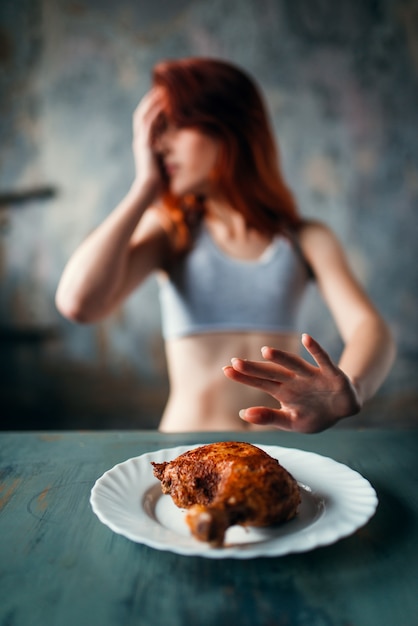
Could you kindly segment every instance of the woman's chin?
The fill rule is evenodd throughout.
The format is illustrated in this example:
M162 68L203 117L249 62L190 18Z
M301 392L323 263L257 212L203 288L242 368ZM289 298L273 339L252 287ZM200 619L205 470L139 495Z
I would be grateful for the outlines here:
M173 181L171 181L169 188L172 194L177 197L183 197L189 195L204 195L206 192L206 185L198 184L189 184Z

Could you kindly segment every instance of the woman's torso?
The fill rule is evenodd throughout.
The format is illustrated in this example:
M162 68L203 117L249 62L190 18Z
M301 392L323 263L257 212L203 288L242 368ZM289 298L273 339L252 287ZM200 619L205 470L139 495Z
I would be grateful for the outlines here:
M260 349L264 345L270 345L293 352L297 351L296 318L309 276L304 261L291 242L283 237L277 237L271 241L254 239L254 259L247 241L245 251L246 259L241 258L235 249L230 253L226 245L220 246L206 227L202 225L191 251L174 265L161 281L160 290L163 324L170 381L170 395L160 428L167 431L189 430L231 430L246 429L250 426L238 418L238 411L249 406L264 405L277 406L277 402L258 390L231 382L221 372L234 356L257 360L261 359Z
M264 344L293 352L298 351L298 340L296 335L279 335L255 332L249 333L236 332L196 335L169 340L165 343L170 382L170 393L160 426L160 430L168 432L208 430L212 431L231 430L247 430L255 427L241 420L238 415L239 410L252 406L266 406L277 407L277 402L268 395L256 389L233 382L226 378L222 371L222 367L230 364L230 359L235 356L256 360L262 360L260 349Z

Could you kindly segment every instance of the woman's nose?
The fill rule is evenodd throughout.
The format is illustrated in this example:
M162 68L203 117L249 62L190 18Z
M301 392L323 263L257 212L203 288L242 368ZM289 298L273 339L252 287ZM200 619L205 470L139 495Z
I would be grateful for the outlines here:
M165 133L159 137L156 143L156 148L159 153L164 156L168 154L170 150L170 145L169 141L168 141Z

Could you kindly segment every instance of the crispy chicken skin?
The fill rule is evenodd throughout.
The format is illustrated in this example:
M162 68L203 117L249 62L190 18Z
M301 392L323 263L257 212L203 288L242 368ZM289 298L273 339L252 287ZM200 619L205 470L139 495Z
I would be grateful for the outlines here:
M177 507L187 509L186 522L195 538L219 546L223 544L225 533L228 527L237 524L245 526L270 526L289 520L295 516L300 502L300 492L296 481L275 459L254 445L240 442L221 442L202 446L186 452L170 462L157 463L153 462L154 474L161 482L163 493L170 494Z

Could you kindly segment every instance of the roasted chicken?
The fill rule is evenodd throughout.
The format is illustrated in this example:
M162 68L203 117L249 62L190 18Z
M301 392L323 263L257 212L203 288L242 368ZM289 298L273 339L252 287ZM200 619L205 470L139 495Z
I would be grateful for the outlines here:
M186 521L194 538L219 546L223 544L226 530L232 525L253 526L259 527L273 525L289 520L295 516L300 502L300 492L297 482L275 459L259 448L251 444L239 442L221 442L202 446L189 451L168 462L158 463L152 462L154 474L161 482L163 493L170 495L177 506L187 510Z

